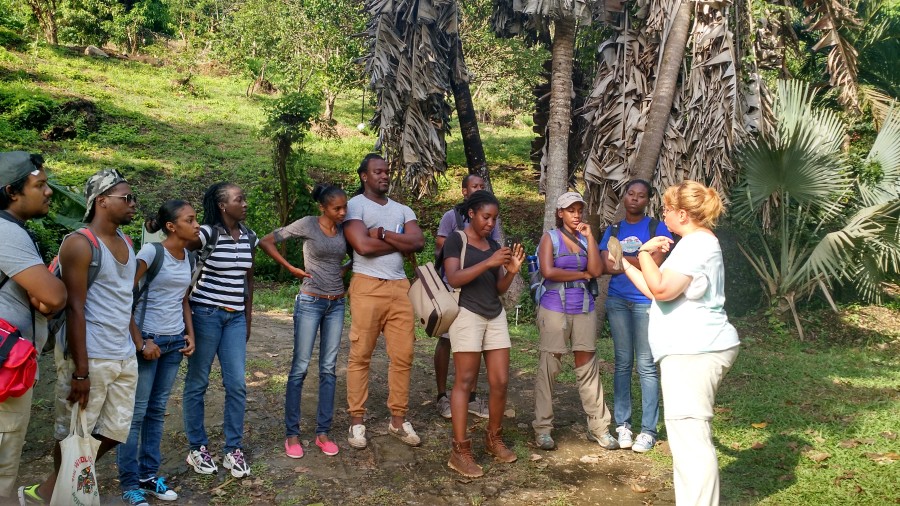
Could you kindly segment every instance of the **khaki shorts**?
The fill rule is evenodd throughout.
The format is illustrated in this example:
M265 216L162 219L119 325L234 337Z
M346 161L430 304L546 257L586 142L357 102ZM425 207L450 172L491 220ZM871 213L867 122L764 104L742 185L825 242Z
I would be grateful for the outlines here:
M137 358L133 356L124 360L104 359L88 359L89 376L91 385L88 402L85 411L87 425L93 434L98 435L120 442L126 442L130 431L133 414L138 376ZM56 440L62 440L69 435L73 404L66 400L71 390L71 381L75 366L72 360L63 358L61 348L57 345L56 350L57 377L55 409L56 416L55 435Z
M550 310L540 307L537 313L537 321L540 334L539 350L552 353L568 353L567 343L571 345L571 351L583 351L592 352L596 350L597 324L595 312L572 314L567 314Z
M460 308L460 312L450 327L449 334L452 352L482 352L497 349L510 348L511 344L505 310L501 310L500 314L492 319L486 318L464 308Z

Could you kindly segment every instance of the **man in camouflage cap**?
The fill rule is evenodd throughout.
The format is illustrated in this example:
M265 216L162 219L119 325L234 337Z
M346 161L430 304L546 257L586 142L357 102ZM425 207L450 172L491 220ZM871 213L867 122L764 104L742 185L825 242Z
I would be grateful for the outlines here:
M3 240L0 244L0 317L16 327L24 339L40 350L46 340L47 326L44 314L57 312L65 306L66 292L63 283L49 272L34 241L24 226L28 220L45 216L48 212L52 191L48 185L41 156L21 151L0 152L0 236ZM18 397L11 396L0 402L0 504L6 504L8 499L15 494L15 483L30 416L33 388Z
M55 438L61 442L68 434L72 411L78 402L85 415L87 425L93 436L101 442L96 459L128 438L132 419L138 375L137 352L147 360L155 360L159 355L159 348L150 340L144 341L131 316L133 282L137 264L130 240L118 228L131 222L136 212L136 200L129 184L119 172L113 169L104 169L89 177L85 187L87 228L70 235L61 245L59 254L62 279L68 293L65 345L69 357L64 356L63 346L56 346L56 363L57 373ZM20 502L24 504L39 504L51 497L59 470L61 455L59 445L54 445L54 471L45 482L19 489ZM99 249L99 264L94 282L89 284L88 276L95 249Z

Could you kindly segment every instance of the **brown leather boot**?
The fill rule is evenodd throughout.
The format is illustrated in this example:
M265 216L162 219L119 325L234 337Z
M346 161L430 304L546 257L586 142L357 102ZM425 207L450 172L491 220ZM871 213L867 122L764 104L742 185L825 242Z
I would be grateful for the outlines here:
M494 456L497 461L509 463L515 462L518 459L514 452L507 448L502 439L502 429L499 428L492 432L489 428L486 432L485 443L485 451L489 454Z
M483 476L483 469L475 462L471 447L471 440L459 441L452 441L452 449L450 458L447 465L464 476L472 478L477 478Z

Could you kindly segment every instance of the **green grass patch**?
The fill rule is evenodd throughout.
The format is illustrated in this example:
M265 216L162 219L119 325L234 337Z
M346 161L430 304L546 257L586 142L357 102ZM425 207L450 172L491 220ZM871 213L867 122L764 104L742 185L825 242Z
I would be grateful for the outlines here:
M293 314L294 300L299 290L299 282L291 282L289 283L267 283L259 286L254 289L254 297L253 302L254 310L267 311L272 311L287 314Z

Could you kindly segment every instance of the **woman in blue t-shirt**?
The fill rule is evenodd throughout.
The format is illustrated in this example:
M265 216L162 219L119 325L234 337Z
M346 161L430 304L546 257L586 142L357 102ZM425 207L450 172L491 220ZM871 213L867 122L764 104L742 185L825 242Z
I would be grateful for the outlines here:
M117 447L117 462L123 502L127 504L146 504L146 494L167 501L177 500L178 494L167 486L163 477L157 475L161 460L160 447L168 399L183 357L190 357L194 350L194 335L190 307L185 295L191 279L188 245L198 238L200 226L196 219L196 212L189 203L179 200L169 200L160 207L157 215L146 220L145 227L151 233L162 231L166 238L159 244L145 243L136 257L138 261L134 285L143 287L140 298L136 301L135 320L143 335L145 352L137 355L139 376L135 393L134 413L128 440ZM155 272L148 274L153 265L159 265ZM156 355L154 359L144 358Z
M640 268L637 257L640 246L655 236L672 237L666 225L646 215L646 208L655 192L647 181L636 179L627 184L622 202L626 212L625 219L608 227L600 243L601 257L607 272L611 274L606 307L614 346L615 368L613 385L614 391L614 407L613 414L617 428L619 446L643 453L652 449L656 442L659 413L659 374L651 353L648 338L649 311L651 301L640 292L623 272L621 268L617 269L609 254L608 241L614 235L622 245L623 261ZM632 410L631 387L632 368L636 359L641 388L642 408L641 433L633 439L631 427ZM654 252L653 259L658 265L664 260L664 253Z

